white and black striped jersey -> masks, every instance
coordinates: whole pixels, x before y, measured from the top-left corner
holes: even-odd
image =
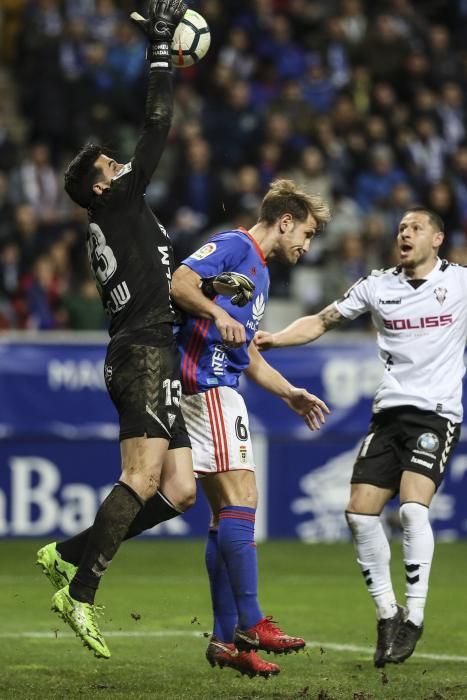
[[[379,355],[385,367],[383,378],[374,396],[373,411],[377,412],[392,407],[407,405],[435,412],[455,422],[462,422],[462,379],[465,373],[464,353],[467,331],[467,268],[438,259],[435,266],[426,278],[416,289],[400,267],[385,270],[373,271],[368,277],[358,280],[341,299],[334,302],[339,313],[346,318],[353,319],[365,312],[371,312],[373,323],[376,328]]]

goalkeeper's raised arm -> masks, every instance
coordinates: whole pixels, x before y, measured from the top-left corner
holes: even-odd
[[[182,0],[150,0],[147,20],[134,11],[130,17],[146,36],[148,40],[146,55],[149,65],[149,75],[143,131],[137,143],[132,161],[134,169],[139,170],[141,185],[145,188],[149,182],[159,162],[165,146],[173,115],[173,101],[171,49],[171,43],[176,28],[188,8]]]

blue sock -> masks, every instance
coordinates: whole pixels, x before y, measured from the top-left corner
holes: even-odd
[[[218,533],[216,529],[210,529],[208,535],[205,553],[205,562],[210,582],[211,598],[214,622],[213,629],[213,635],[221,641],[228,643],[233,642],[234,635],[234,631],[238,621],[238,616],[237,609],[226,567],[218,547]]]
[[[258,579],[256,546],[254,540],[255,509],[242,506],[228,506],[221,509],[219,513],[218,546],[227,568],[232,589],[238,611],[240,628],[247,629],[255,625],[264,617],[259,607],[257,596]]]

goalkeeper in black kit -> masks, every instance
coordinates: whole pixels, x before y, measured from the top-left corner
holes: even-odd
[[[89,226],[86,241],[90,265],[106,311],[110,319],[110,339],[105,362],[106,387],[119,415],[121,455],[121,475],[98,511],[93,526],[64,542],[49,544],[39,550],[37,561],[57,591],[52,600],[52,607],[97,657],[110,658],[110,652],[98,626],[94,599],[100,580],[123,541],[183,512],[193,504],[196,490],[193,474],[190,442],[180,408],[181,388],[179,377],[180,357],[174,339],[174,331],[181,319],[171,300],[170,293],[174,263],[171,243],[164,228],[145,201],[145,190],[160,160],[171,124],[173,105],[170,47],[175,29],[187,9],[182,0],[151,0],[147,20],[133,12],[132,17],[148,38],[149,81],[143,129],[130,162],[122,165],[106,154],[100,146],[88,143],[71,162],[65,174],[65,189],[73,201],[88,210]],[[225,293],[241,303],[243,298],[238,280],[228,275],[217,283],[215,279],[207,280],[207,293]],[[222,337],[228,338],[228,321],[221,330]]]

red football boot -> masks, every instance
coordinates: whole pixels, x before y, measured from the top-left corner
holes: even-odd
[[[253,651],[238,651],[234,644],[222,642],[212,637],[206,652],[206,658],[212,667],[218,666],[221,668],[228,667],[250,677],[260,676],[267,679],[271,676],[279,674],[280,668],[277,664],[266,662]]]
[[[298,651],[305,647],[305,640],[301,638],[289,636],[282,631],[273,620],[271,616],[268,616],[247,630],[242,630],[237,627],[235,633],[234,642],[236,646],[240,651],[261,650],[278,654],[286,654],[294,651]]]

